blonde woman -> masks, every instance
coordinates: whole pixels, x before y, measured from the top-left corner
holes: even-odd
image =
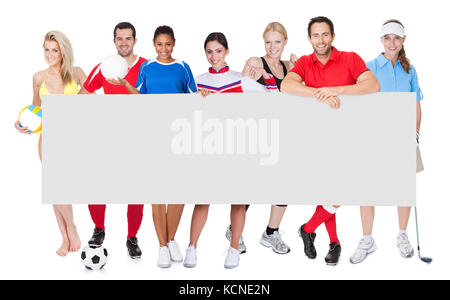
[[[272,22],[267,25],[263,33],[266,54],[262,57],[252,57],[248,59],[242,73],[243,76],[247,76],[257,81],[262,84],[265,84],[264,79],[271,75],[274,77],[278,90],[280,89],[281,83],[284,78],[293,67],[298,58],[293,54],[290,55],[290,59],[287,61],[280,60],[288,40],[287,31],[283,25],[277,22]],[[275,253],[282,254],[290,253],[290,248],[283,242],[279,234],[279,227],[286,209],[286,205],[272,205],[269,221],[265,231],[263,232],[260,243],[265,246],[271,248]]]
[[[45,59],[49,67],[44,70],[38,72],[33,75],[33,105],[41,106],[42,96],[48,94],[77,94],[79,87],[84,83],[86,76],[81,68],[73,66],[74,59],[72,47],[67,37],[62,33],[58,31],[50,31],[45,35],[43,46]],[[73,218],[73,211],[71,205],[53,205],[54,210],[63,241],[61,247],[55,252],[60,256],[65,256],[70,252],[75,252],[80,249],[81,243]],[[27,134],[27,127],[20,127],[20,122],[16,120],[15,127],[19,132]],[[40,136],[38,146],[39,156],[42,162],[42,136]]]

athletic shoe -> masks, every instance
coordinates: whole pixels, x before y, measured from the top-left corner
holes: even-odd
[[[242,254],[246,253],[246,246],[243,240],[242,234],[239,240],[238,248],[240,252],[240,254]],[[229,225],[226,232],[226,238],[231,242],[232,235],[231,226],[232,225]]]
[[[171,240],[173,241],[169,241],[167,245],[169,250],[170,255],[170,259],[174,262],[181,262],[183,261],[183,257],[182,254],[179,249],[178,245],[175,240]]]
[[[341,251],[341,246],[339,243],[335,242],[334,242],[329,245],[329,251],[325,259],[327,265],[334,266],[338,263]]]
[[[102,246],[103,243],[105,238],[105,233],[103,229],[101,228],[96,228],[95,227],[94,232],[91,238],[88,242],[89,246],[94,247],[98,247]]]
[[[187,268],[192,268],[196,266],[197,264],[197,253],[196,248],[192,245],[191,245],[187,248],[186,253],[186,255],[184,261],[183,266]]]
[[[225,262],[224,267],[228,269],[231,269],[236,267],[239,265],[240,255],[240,251],[231,247],[229,247],[227,256]]]
[[[133,259],[141,258],[142,252],[140,248],[139,249],[138,241],[136,237],[131,237],[127,239],[126,244],[128,251],[129,256]]]
[[[351,257],[350,256],[350,261],[352,264],[356,264],[361,262],[370,254],[374,252],[377,248],[373,238],[372,237],[368,243],[363,239],[361,239],[357,248]]]
[[[406,233],[400,233],[397,237],[397,247],[398,247],[400,251],[400,255],[405,258],[409,258],[413,256],[414,254],[414,250],[409,241]]]
[[[159,248],[159,252],[158,257],[157,266],[161,268],[169,268],[171,265],[171,261],[170,257],[169,248],[166,246],[164,246]]]
[[[316,235],[316,233],[305,233],[304,228],[305,224],[300,227],[298,232],[300,237],[302,238],[304,246],[304,252],[307,257],[311,259],[315,259],[317,255],[316,248],[315,250],[314,242]]]
[[[280,235],[278,231],[274,231],[272,235],[268,235],[265,230],[261,238],[260,242],[263,246],[271,248],[275,253],[282,254],[286,254],[290,252],[290,248],[283,242]]]

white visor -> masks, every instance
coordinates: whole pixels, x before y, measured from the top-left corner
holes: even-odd
[[[402,38],[406,35],[405,34],[403,26],[395,22],[391,22],[382,26],[381,33],[381,37],[382,37],[388,34],[394,34]]]

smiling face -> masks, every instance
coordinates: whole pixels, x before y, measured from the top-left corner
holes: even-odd
[[[168,63],[173,61],[171,54],[172,54],[174,46],[175,46],[175,41],[170,35],[166,34],[159,34],[154,40],[154,46],[158,56],[157,57],[158,60],[165,63]]]
[[[275,59],[280,59],[284,49],[287,43],[287,39],[280,33],[276,31],[268,31],[263,35],[265,45],[265,49],[268,56]]]
[[[50,40],[46,40],[44,44],[44,55],[47,62],[49,66],[56,66],[60,64],[62,60],[62,56],[60,48],[58,42]]]
[[[229,49],[225,49],[225,48],[222,44],[217,41],[211,41],[206,44],[205,53],[208,61],[211,65],[214,70],[218,71],[226,66],[225,59],[229,52]]]
[[[330,28],[328,24],[324,22],[319,22],[321,23],[316,23],[312,24],[309,38],[308,38],[315,52],[318,57],[326,57],[331,53],[332,49],[332,44],[334,40],[335,34],[332,35]]]
[[[117,51],[119,55],[125,58],[133,54],[133,49],[136,42],[135,38],[133,37],[133,33],[132,29],[128,28],[124,28],[126,29],[116,29],[114,41]]]
[[[403,46],[406,37],[405,35],[402,39],[400,36],[393,34],[388,34],[380,38],[385,50],[385,54],[389,56],[390,57],[397,57]]]

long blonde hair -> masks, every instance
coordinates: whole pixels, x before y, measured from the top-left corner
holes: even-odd
[[[288,38],[286,29],[285,28],[281,23],[277,22],[270,22],[266,27],[263,33],[263,37],[267,32],[272,31],[278,32],[286,39]]]
[[[62,32],[56,31],[50,31],[45,35],[44,40],[43,47],[45,47],[45,41],[53,41],[57,42],[60,48],[61,53],[62,57],[61,66],[61,77],[64,84],[69,84],[73,80],[74,74],[74,66],[73,68],[74,60],[73,50],[69,40]]]

